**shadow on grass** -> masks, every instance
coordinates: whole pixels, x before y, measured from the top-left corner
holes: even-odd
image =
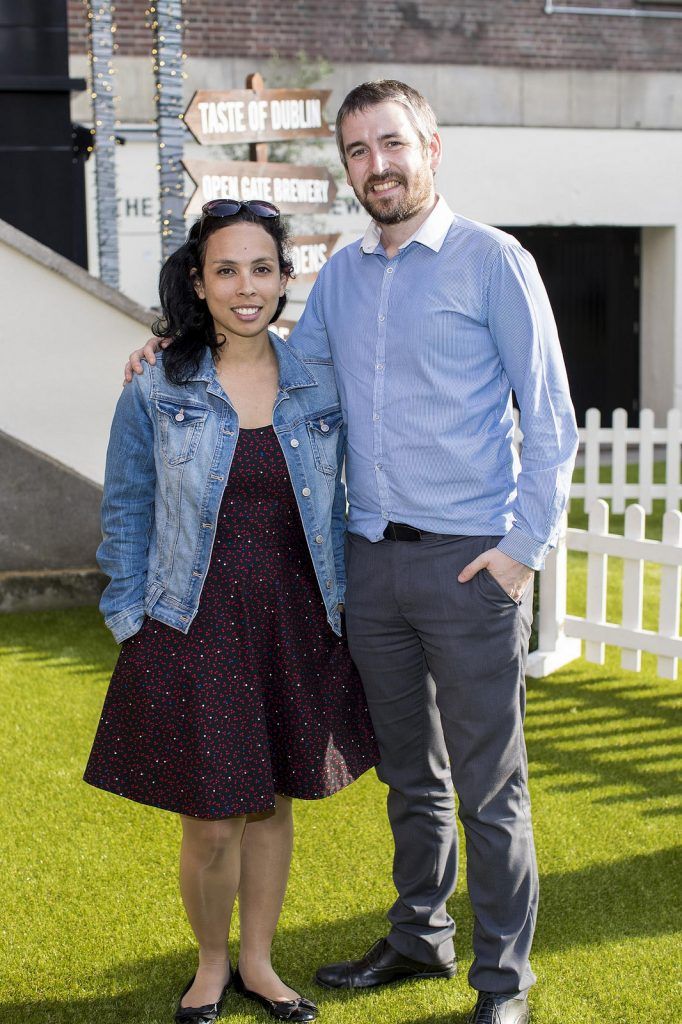
[[[547,787],[549,793],[589,792],[604,786],[616,790],[606,795],[594,793],[592,803],[642,802],[642,812],[649,814],[646,803],[653,798],[668,797],[678,791],[679,775],[674,765],[672,750],[679,748],[682,753],[682,738],[679,733],[679,714],[666,695],[658,695],[653,685],[635,676],[630,685],[612,685],[623,682],[622,677],[606,676],[577,684],[575,679],[529,681],[530,698],[526,728],[526,733],[531,765],[531,778],[549,779],[553,774],[563,776],[562,781]],[[656,808],[656,814],[675,813],[676,807]],[[648,734],[639,741],[635,735],[638,729]],[[645,724],[628,724],[643,719]],[[577,731],[572,735],[570,730],[573,723]],[[579,777],[565,779],[572,774]]]
[[[7,1002],[0,1004],[0,1019],[9,1022],[20,1021],[24,1024],[65,1024],[70,1021],[85,1024],[168,1024],[172,1021],[179,995],[195,967],[195,950],[188,949],[138,961],[115,965],[109,970],[74,980],[74,988],[102,992],[97,996],[85,994],[45,1000]],[[276,965],[287,981],[318,1003],[324,1017],[325,1007],[347,1003],[354,1006],[363,1021],[378,1023],[386,1018],[387,997],[405,987],[400,985],[367,992],[332,992],[315,984],[312,977],[320,958],[297,956],[294,965],[292,951],[297,940],[303,940],[305,947],[327,942],[326,949],[333,948],[334,925],[330,923],[307,930],[283,930],[278,940],[281,951],[275,959]],[[252,1020],[267,1020],[266,1014],[252,1003],[230,991],[223,1013],[224,1019],[239,1013]],[[409,1013],[406,1019],[398,1012],[397,1020],[409,1019],[410,1024],[455,1024],[466,1021],[467,1011],[460,1014],[452,1012],[415,1018]],[[423,1011],[428,1004],[428,988],[435,984],[441,986],[453,984],[447,981],[425,981],[408,986],[413,990],[418,1011]],[[368,914],[352,921],[352,925],[372,936],[377,930],[377,915]],[[453,993],[453,1001],[461,998],[461,992]]]
[[[4,614],[0,616],[0,648],[9,653],[21,662],[44,667],[58,665],[78,674],[94,671],[112,672],[119,650],[104,623],[97,607],[85,607],[63,611]]]
[[[541,877],[543,907],[535,943],[536,955],[630,939],[677,933],[681,912],[675,901],[682,860],[682,850],[672,849],[591,866],[575,872],[562,872]],[[79,989],[119,994],[7,1003],[0,1008],[4,1020],[39,1024],[63,1024],[67,1022],[96,1022],[100,1024],[153,1024],[171,1021],[177,997],[194,968],[194,952],[191,948],[158,957],[115,966],[99,974],[73,979]],[[287,980],[324,1007],[353,1002],[360,1018],[369,1022],[385,1019],[386,995],[397,988],[366,992],[334,992],[317,987],[311,977],[321,961],[359,954],[386,929],[384,917],[378,912],[301,927],[283,927],[277,935],[276,965]],[[466,1020],[466,1012],[408,1018],[411,1024],[457,1024]],[[231,994],[230,1003],[234,1012],[265,1019],[249,1003]],[[418,1014],[429,985],[447,985],[451,982],[421,982],[415,985],[414,1010]],[[453,1003],[462,1000],[461,988],[453,990]],[[469,959],[470,949],[459,949],[463,962]]]
[[[587,947],[614,941],[678,933],[681,910],[679,894],[679,880],[682,867],[682,846],[634,856],[608,863],[592,865],[575,872],[561,872],[540,876],[541,908],[534,946],[535,952],[554,952],[567,950],[573,947]]]

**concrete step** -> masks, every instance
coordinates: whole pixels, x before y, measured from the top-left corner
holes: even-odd
[[[18,571],[0,572],[0,613],[63,609],[87,605],[97,605],[102,591],[108,581],[107,577],[96,568],[75,568],[37,571]]]

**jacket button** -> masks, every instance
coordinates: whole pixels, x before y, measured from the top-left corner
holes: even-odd
[[[202,523],[202,528],[208,529],[212,529],[212,524],[210,523]]]
[[[333,585],[331,580],[326,580],[326,582],[325,584],[327,589],[330,590],[332,589],[332,585]]]
[[[290,442],[291,447],[296,448],[299,446],[299,441],[295,438],[293,438]]]
[[[186,622],[189,620],[189,616],[183,615],[181,616],[180,617],[181,621]]]
[[[321,422],[320,427],[322,432],[328,432],[330,428],[328,424],[324,422]]]
[[[311,494],[311,489],[307,486],[302,489],[302,495],[308,498]]]
[[[317,535],[315,538],[315,543],[318,544],[322,544],[324,541],[324,537],[321,535]]]

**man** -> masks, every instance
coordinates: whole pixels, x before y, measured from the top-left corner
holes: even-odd
[[[388,786],[388,812],[395,841],[394,880],[399,897],[389,912],[390,930],[361,959],[320,967],[316,980],[328,987],[363,988],[409,978],[447,978],[455,975],[454,924],[444,905],[455,887],[458,857],[453,785],[466,838],[468,886],[475,917],[470,983],[480,995],[469,1019],[476,1024],[525,1024],[529,1019],[527,993],[535,979],[529,964],[538,894],[523,734],[525,702],[524,670],[532,615],[532,578],[554,540],[568,493],[578,434],[550,304],[532,259],[511,236],[452,214],[433,186],[442,148],[433,111],[420,94],[401,82],[382,81],[360,85],[345,98],[336,120],[337,142],[350,186],[373,219],[362,240],[341,250],[322,268],[291,342],[306,351],[332,352],[348,430],[347,477],[349,504],[346,625],[351,653],[361,673],[381,751],[380,777]],[[522,467],[512,447],[512,388],[519,403],[524,440]]]

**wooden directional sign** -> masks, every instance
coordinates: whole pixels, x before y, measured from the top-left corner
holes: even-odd
[[[285,319],[280,319],[274,324],[270,325],[270,329],[275,331],[283,340],[287,340],[291,332],[296,325],[297,321]]]
[[[324,106],[330,95],[331,90],[291,89],[254,90],[247,89],[224,92],[202,90],[195,92],[184,115],[185,124],[200,144],[218,144],[249,143],[315,137],[328,137],[332,134],[324,115]]]
[[[313,281],[330,256],[340,236],[339,234],[323,235],[297,236],[292,239],[291,246],[291,253],[296,279]]]
[[[336,196],[336,186],[329,172],[324,168],[276,163],[209,161],[188,159],[182,162],[185,169],[197,186],[185,210],[185,216],[200,215],[203,203],[216,198],[261,199],[274,203],[284,213],[322,213],[328,211]]]

